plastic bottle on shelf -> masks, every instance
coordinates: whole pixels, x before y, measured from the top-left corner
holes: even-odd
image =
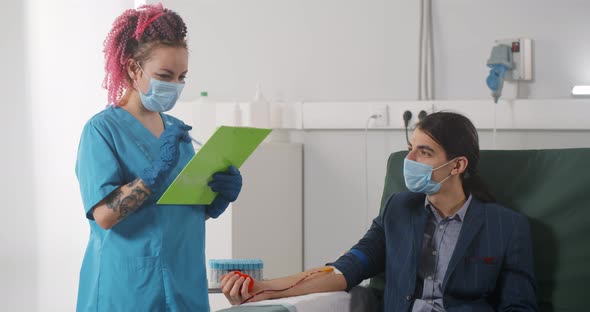
[[[282,127],[283,125],[283,111],[286,104],[281,93],[279,93],[276,98],[276,101],[271,102],[270,109],[270,127],[273,129],[278,129]]]
[[[263,96],[260,82],[257,87],[256,94],[254,100],[250,104],[249,110],[250,114],[249,119],[249,126],[253,127],[262,128],[270,128],[270,106],[268,101]]]
[[[197,102],[199,114],[199,118],[200,124],[196,126],[198,126],[200,130],[201,140],[206,141],[212,135],[216,128],[216,108],[215,104],[210,102],[207,91],[201,91],[199,99]]]
[[[240,105],[237,100],[236,100],[233,105],[232,114],[233,125],[236,126],[242,126],[242,113]]]

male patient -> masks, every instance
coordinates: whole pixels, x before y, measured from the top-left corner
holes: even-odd
[[[537,311],[530,232],[527,218],[496,203],[478,175],[479,145],[475,126],[465,117],[457,113],[439,112],[428,116],[418,125],[412,136],[408,154],[403,165],[405,183],[410,192],[394,194],[388,199],[383,211],[375,220],[365,236],[343,256],[328,265],[290,276],[268,281],[257,281],[235,274],[227,274],[222,277],[221,287],[228,300],[233,304],[321,292],[349,290],[363,280],[385,272],[383,311]]]

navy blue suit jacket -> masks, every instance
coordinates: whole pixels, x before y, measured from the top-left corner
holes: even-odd
[[[496,203],[485,203],[473,198],[464,219],[460,234],[443,282],[443,303],[447,311],[537,311],[533,265],[532,245],[528,221],[526,217]],[[374,221],[367,233],[353,248],[362,252],[367,258],[361,260],[357,255],[350,253],[345,254],[332,264],[345,275],[348,290],[363,280],[385,272],[384,311],[409,311],[414,299],[423,235],[429,212],[424,207],[425,195],[417,193],[398,193],[389,198],[383,211]]]

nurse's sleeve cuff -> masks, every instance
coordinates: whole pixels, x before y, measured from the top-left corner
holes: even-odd
[[[103,200],[120,186],[114,185],[104,185],[96,191],[92,193],[93,192],[88,192],[89,196],[84,201],[84,207],[86,211],[86,217],[90,220],[94,221],[93,212],[93,208],[103,201]]]

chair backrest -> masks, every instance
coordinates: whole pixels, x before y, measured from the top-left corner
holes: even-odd
[[[529,218],[533,242],[534,258],[538,300],[542,311],[584,311],[588,309],[587,297],[590,291],[590,218],[590,148],[576,149],[534,150],[482,150],[478,167],[481,176],[500,204],[520,212]],[[382,205],[391,194],[407,191],[403,177],[403,160],[408,152],[395,152],[389,157],[382,200]],[[384,280],[382,275],[372,279],[370,285],[377,289],[383,289]]]

